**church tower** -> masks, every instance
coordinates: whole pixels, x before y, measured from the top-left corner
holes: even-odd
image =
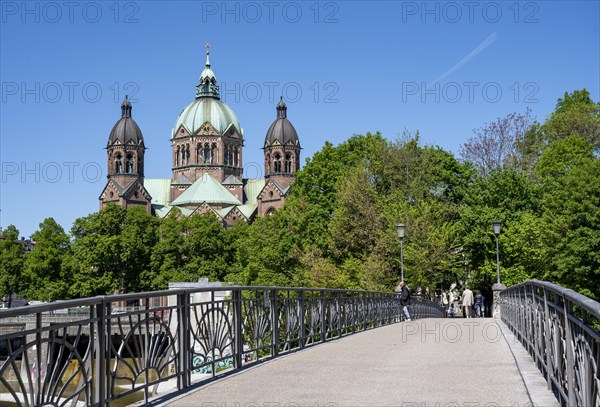
[[[107,147],[107,175],[108,181],[99,198],[101,209],[109,203],[115,203],[125,207],[137,205],[144,206],[149,213],[151,212],[151,197],[144,187],[144,157],[145,149],[142,132],[131,116],[132,106],[126,95],[121,107],[121,117],[114,126],[109,136]]]
[[[243,132],[235,114],[229,106],[220,100],[220,92],[216,77],[211,67],[210,60],[210,45],[206,44],[206,63],[196,87],[196,97],[180,114],[173,129],[172,138],[172,164],[171,199],[174,200],[193,184],[197,180],[208,174],[218,182],[228,187],[233,194],[242,198],[242,185],[243,163],[242,158]]]
[[[281,187],[286,187],[295,179],[295,172],[299,170],[300,162],[300,142],[296,130],[287,118],[287,107],[281,96],[280,102],[276,105],[277,117],[268,130],[265,139],[265,143],[263,148],[265,159],[265,178],[272,179]]]
[[[264,145],[265,179],[266,183],[258,198],[258,215],[263,216],[283,206],[290,185],[295,178],[295,173],[300,169],[300,152],[301,148],[297,132],[287,117],[287,107],[282,97],[276,107],[277,117],[268,130],[265,139]]]

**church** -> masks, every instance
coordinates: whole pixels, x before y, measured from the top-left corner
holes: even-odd
[[[160,217],[166,217],[176,206],[186,216],[211,212],[227,227],[238,221],[250,222],[257,216],[268,215],[283,205],[300,165],[300,144],[297,132],[287,117],[287,107],[282,99],[276,106],[276,118],[267,130],[263,147],[264,153],[264,178],[243,178],[243,157],[244,133],[233,110],[220,99],[219,85],[210,63],[210,46],[206,45],[206,63],[197,85],[195,99],[185,107],[175,122],[171,135],[172,151],[172,173],[169,179],[148,179],[144,177],[144,157],[146,148],[141,129],[132,117],[132,104],[126,97],[121,106],[121,116],[110,132],[107,145],[107,183],[99,197],[101,209],[112,202],[126,207],[138,205],[145,207],[148,212]]]

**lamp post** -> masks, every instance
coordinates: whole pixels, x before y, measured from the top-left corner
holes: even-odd
[[[401,258],[401,281],[404,281],[404,277],[403,256],[403,240],[405,236],[405,225],[401,223],[396,225],[396,229],[398,236],[400,240]]]
[[[496,237],[496,241],[497,273],[497,283],[500,284],[500,272],[499,253],[499,239],[498,239],[501,232],[501,228],[502,224],[501,222],[496,220],[492,222],[493,230]]]
[[[496,220],[492,222],[493,230],[496,237],[496,246],[497,268],[497,283],[493,284],[492,289],[493,295],[492,316],[495,318],[501,318],[501,303],[500,292],[506,288],[506,286],[500,282],[500,273],[499,250],[499,240],[498,240],[501,230],[502,223]]]

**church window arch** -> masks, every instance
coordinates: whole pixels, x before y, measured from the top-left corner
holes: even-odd
[[[204,154],[204,160],[205,164],[211,164],[212,162],[212,157],[210,145],[207,143],[205,143],[203,152]]]
[[[122,165],[123,165],[122,161],[122,157],[121,153],[117,153],[115,159],[115,173],[120,174],[123,172],[123,168]]]
[[[135,173],[134,172],[134,169],[133,158],[132,154],[127,154],[126,159],[125,169],[126,173],[131,174]]]
[[[218,148],[216,144],[217,143],[212,143],[211,148],[211,153],[212,161],[216,163],[220,162],[219,161],[218,152]]]
[[[292,173],[292,158],[291,154],[287,153],[285,157],[285,172],[288,173]]]
[[[281,173],[281,156],[278,152],[274,157],[274,172],[277,173]]]
[[[271,207],[266,211],[265,215],[269,216],[273,214],[275,212],[275,208]]]
[[[267,154],[265,158],[265,170],[266,174],[270,174],[271,172],[271,159],[270,154]]]
[[[175,165],[178,166],[180,165],[180,148],[178,145],[176,149],[175,160]]]
[[[237,147],[236,147],[234,151],[234,166],[238,167],[237,166],[239,165],[239,151]]]

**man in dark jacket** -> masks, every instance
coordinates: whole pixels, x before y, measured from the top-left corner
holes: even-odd
[[[411,299],[410,292],[404,281],[401,281],[399,285],[401,294],[400,301],[405,316],[405,320],[410,321],[411,319],[409,312],[408,307],[411,303]]]

